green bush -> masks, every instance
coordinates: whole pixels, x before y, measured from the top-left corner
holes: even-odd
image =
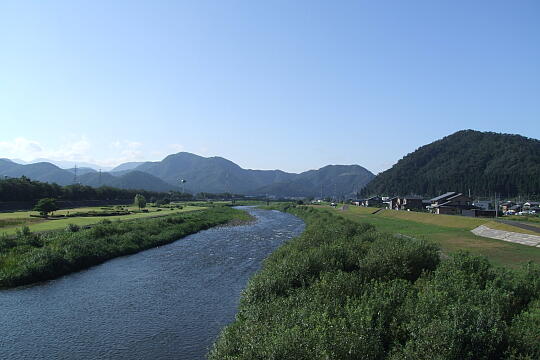
[[[394,236],[377,232],[371,225],[359,225],[331,213],[301,206],[286,205],[280,208],[304,219],[308,225],[302,235],[285,243],[265,260],[263,267],[250,281],[242,296],[236,320],[224,329],[209,354],[209,359],[304,359],[309,360],[322,359],[538,359],[540,350],[540,266],[529,264],[519,270],[511,271],[493,267],[486,259],[459,252],[441,262],[438,248],[428,241]]]
[[[65,231],[68,232],[77,232],[81,229],[80,228],[78,225],[69,223],[71,224],[69,224],[67,225]]]

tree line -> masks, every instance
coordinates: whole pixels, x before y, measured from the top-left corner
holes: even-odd
[[[189,194],[182,194],[174,192],[168,193],[143,190],[121,189],[107,186],[103,186],[96,188],[89,186],[78,184],[63,186],[53,183],[48,183],[32,180],[24,176],[20,178],[10,178],[0,180],[0,201],[36,201],[43,198],[53,198],[61,200],[75,201],[92,200],[132,200],[138,193],[149,199],[151,198],[160,199],[165,197],[182,199],[186,198],[190,199],[193,197]]]

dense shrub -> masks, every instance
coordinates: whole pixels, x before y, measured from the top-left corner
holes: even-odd
[[[305,207],[289,206],[286,210],[303,218],[307,224],[306,231],[299,237],[289,241],[269,256],[262,268],[250,281],[242,297],[237,320],[225,328],[209,354],[209,359],[352,359],[539,359],[540,303],[540,267],[530,264],[516,272],[493,267],[486,259],[465,253],[454,254],[444,261],[439,260],[439,249],[430,242],[378,233],[371,225],[359,225],[328,212]]]

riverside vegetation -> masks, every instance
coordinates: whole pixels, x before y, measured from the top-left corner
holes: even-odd
[[[243,294],[235,322],[225,328],[209,354],[209,359],[297,359],[536,359],[540,358],[540,267],[530,262],[518,270],[492,266],[486,258],[459,251],[442,259],[437,245],[426,241],[376,232],[374,225],[357,223],[326,211],[297,206],[286,206],[281,209],[303,218],[307,225],[306,231],[299,237],[288,242],[272,254],[265,262],[262,269],[252,278]]]
[[[106,219],[89,229],[82,229],[74,224],[68,225],[64,231],[40,233],[31,233],[27,227],[23,227],[15,236],[0,235],[0,287],[11,287],[54,278],[98,264],[112,258],[132,253],[171,242],[190,234],[218,225],[232,221],[247,220],[251,217],[245,212],[227,207],[217,206],[208,209],[177,214],[151,219],[140,219],[136,221],[112,222]]]

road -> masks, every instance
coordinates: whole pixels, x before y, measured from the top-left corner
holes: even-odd
[[[497,219],[496,221],[502,223],[517,227],[522,229],[538,233],[540,234],[540,227],[535,226],[515,221],[509,220],[501,220]]]

